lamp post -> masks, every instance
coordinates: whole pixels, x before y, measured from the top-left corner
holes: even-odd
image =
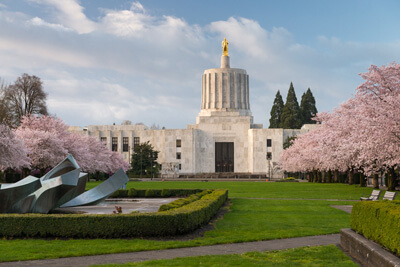
[[[140,152],[141,166],[140,178],[142,178],[142,149],[141,147]]]
[[[128,156],[129,164],[131,164],[131,149],[129,145],[128,146]]]
[[[151,167],[151,181],[153,178],[153,151],[150,152]]]

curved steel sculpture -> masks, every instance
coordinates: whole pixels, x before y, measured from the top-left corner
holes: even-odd
[[[40,179],[32,176],[29,176],[15,183],[11,184],[2,184],[0,187],[0,213],[7,213],[11,212],[11,207],[17,202],[23,199],[23,198],[39,189],[41,185]]]
[[[75,198],[60,207],[68,207],[88,205],[94,205],[102,201],[127,183],[129,179],[121,167],[115,174],[99,185]]]
[[[3,184],[0,188],[0,213],[47,213],[59,207],[87,205],[95,204],[103,200],[127,183],[129,180],[124,171],[120,169],[112,176],[104,182],[91,190],[84,193],[87,179],[87,174],[82,172],[79,166],[73,157],[70,155],[46,174],[40,178],[29,176],[13,184]]]

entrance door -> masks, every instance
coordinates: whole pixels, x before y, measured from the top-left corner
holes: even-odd
[[[232,142],[216,142],[215,145],[215,171],[218,172],[234,172],[234,143]]]

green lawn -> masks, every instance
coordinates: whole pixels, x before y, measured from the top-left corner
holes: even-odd
[[[338,248],[332,244],[328,246],[321,246],[297,248],[278,251],[262,252],[248,252],[240,255],[236,254],[226,255],[206,256],[179,258],[168,260],[158,260],[124,264],[122,265],[99,265],[102,266],[175,266],[232,266],[262,266],[266,267],[271,266],[280,267],[289,266],[287,267],[306,266],[316,266],[327,267],[331,266],[352,267],[358,266]]]
[[[28,239],[0,240],[0,261],[10,261],[100,254],[195,246],[248,241],[264,240],[334,233],[338,233],[341,228],[349,227],[349,214],[331,207],[329,205],[344,205],[353,203],[345,201],[304,200],[300,198],[321,198],[326,191],[326,198],[349,199],[358,198],[366,189],[353,186],[341,185],[301,183],[254,183],[250,182],[242,183],[229,182],[217,183],[206,182],[200,183],[189,182],[185,183],[161,182],[136,182],[128,184],[143,188],[184,188],[201,188],[228,188],[230,197],[234,196],[249,197],[291,197],[298,196],[298,200],[251,199],[233,198],[230,212],[226,213],[223,219],[216,222],[216,229],[208,232],[202,237],[187,241],[162,241],[142,239],[122,239],[90,240],[86,239],[68,240],[50,239],[46,240],[36,239]],[[340,193],[328,192],[337,189]],[[275,192],[261,192],[267,190]],[[355,192],[359,193],[356,198]]]
[[[356,185],[351,186],[344,184],[333,184],[285,182],[228,182],[163,182],[155,181],[153,182],[129,182],[126,188],[147,189],[180,188],[220,189],[229,189],[229,197],[256,198],[285,198],[308,199],[337,199],[358,200],[362,196],[369,196],[373,189]],[[91,189],[101,182],[91,182],[87,184],[87,189]]]

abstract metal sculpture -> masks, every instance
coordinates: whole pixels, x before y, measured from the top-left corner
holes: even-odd
[[[68,207],[95,204],[103,200],[120,188],[130,180],[122,169],[118,170],[114,175],[98,186],[84,193],[87,174],[82,172],[72,155],[70,155],[46,174],[40,178],[29,176],[14,184],[3,184],[0,188],[0,213],[48,213],[56,208],[67,205]]]
[[[113,193],[120,188],[130,180],[126,175],[122,168],[112,176],[101,184],[90,190],[85,192],[61,206],[59,207],[68,207],[88,205],[94,205],[102,201]]]
[[[40,188],[41,184],[40,179],[32,176],[29,176],[13,184],[2,184],[0,187],[0,213],[7,213],[11,212],[11,208],[14,204]]]

